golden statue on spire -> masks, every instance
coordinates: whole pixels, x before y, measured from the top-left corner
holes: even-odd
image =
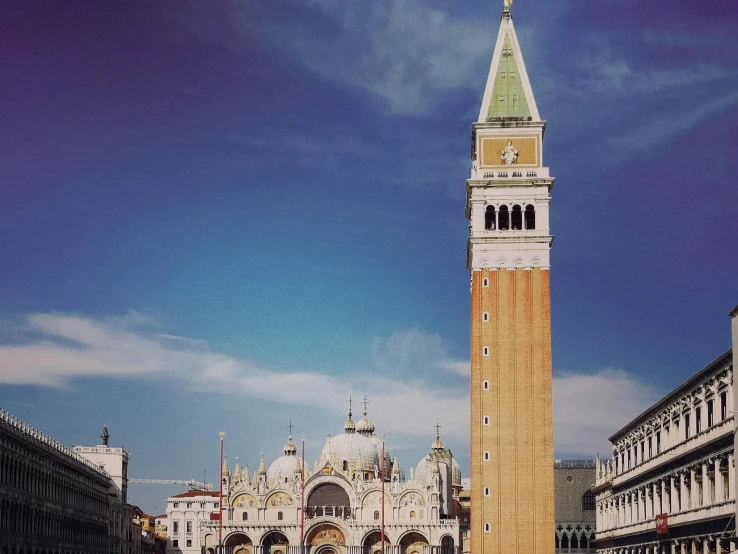
[[[509,10],[513,1],[514,0],[503,0],[503,10]]]

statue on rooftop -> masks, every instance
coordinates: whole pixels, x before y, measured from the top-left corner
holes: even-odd
[[[107,425],[104,425],[101,435],[98,437],[102,440],[102,445],[107,447],[109,444],[109,434],[108,430]]]

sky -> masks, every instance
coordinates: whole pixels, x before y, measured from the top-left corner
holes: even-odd
[[[464,210],[471,124],[478,114],[499,23],[502,1],[385,0],[370,2],[330,0],[79,2],[4,2],[0,12],[0,407],[65,444],[94,445],[104,423],[114,444],[130,450],[130,477],[218,481],[219,432],[224,430],[227,459],[256,470],[262,452],[267,464],[282,453],[291,419],[296,441],[305,432],[307,462],[317,459],[327,434],[342,433],[350,393],[356,421],[366,394],[370,417],[406,470],[428,452],[439,421],[442,439],[468,472],[469,275],[465,265],[467,223]],[[551,258],[555,447],[557,458],[587,458],[608,452],[610,434],[730,347],[730,311],[738,302],[736,144],[738,140],[738,13],[730,0],[695,1],[575,0],[515,0],[513,18],[539,111],[547,122],[543,159],[554,177],[550,223],[555,238]],[[177,486],[131,485],[129,500],[150,512],[163,513],[167,496],[184,490]]]

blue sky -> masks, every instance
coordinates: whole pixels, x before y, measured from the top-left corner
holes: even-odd
[[[13,3],[0,6],[1,129],[0,138],[0,406],[66,444],[94,444],[104,422],[109,426],[113,443],[131,450],[131,476],[190,479],[217,472],[218,430],[227,432],[227,456],[255,468],[261,451],[268,462],[282,451],[290,418],[307,437],[307,460],[316,459],[326,435],[341,432],[347,394],[369,396],[369,415],[406,468],[428,452],[436,419],[443,425],[442,438],[468,467],[468,274],[465,268],[464,180],[468,177],[470,126],[479,109],[499,22],[500,2],[286,0],[217,2],[79,3]],[[548,123],[543,160],[556,178],[552,204],[552,323],[557,457],[587,456],[606,451],[608,433],[731,346],[727,311],[737,303],[736,162],[738,91],[736,12],[730,2],[598,0],[561,2],[517,0],[512,12],[539,110]],[[133,486],[130,500],[159,513],[174,488]]]

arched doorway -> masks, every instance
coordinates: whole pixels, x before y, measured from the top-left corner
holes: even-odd
[[[231,549],[232,554],[254,554],[253,541],[244,533],[235,533],[225,538],[224,546],[233,548]]]
[[[310,546],[312,554],[339,554],[343,549],[346,544],[345,536],[343,530],[337,526],[332,524],[320,524],[309,531],[306,538],[306,544]]]
[[[382,554],[382,536],[380,530],[374,530],[366,535],[362,542],[362,546],[363,554]],[[385,539],[385,547],[392,545],[385,533],[384,541]]]
[[[429,542],[422,534],[413,531],[404,535],[400,540],[400,547],[401,554],[427,554]]]
[[[449,535],[444,535],[441,540],[441,554],[455,554],[455,543],[453,537]]]
[[[307,500],[306,514],[308,518],[323,517],[335,517],[346,519],[351,518],[351,505],[349,497],[346,491],[339,485],[331,483],[326,483],[317,486],[310,494]]]
[[[286,536],[282,533],[278,531],[271,531],[263,536],[261,543],[261,554],[287,554],[287,547],[289,546],[289,542]]]

